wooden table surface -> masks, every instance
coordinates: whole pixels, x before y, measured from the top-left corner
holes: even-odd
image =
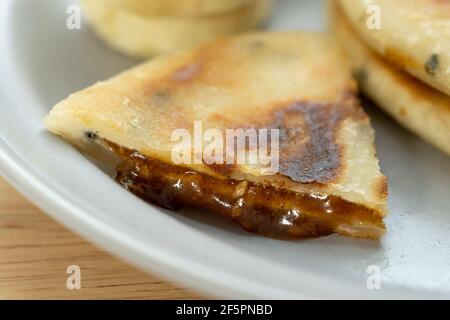
[[[197,294],[142,272],[113,257],[85,241],[48,217],[19,194],[0,177],[0,299],[155,299],[193,299],[200,298]],[[81,272],[81,289],[67,290],[66,282],[70,274],[65,273],[70,265],[79,265]]]

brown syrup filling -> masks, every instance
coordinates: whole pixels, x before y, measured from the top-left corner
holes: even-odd
[[[367,238],[378,239],[384,232],[384,223],[374,210],[347,201],[332,195],[326,196],[310,194],[301,194],[283,189],[247,181],[239,181],[231,179],[222,179],[150,158],[136,151],[122,147],[104,140],[98,144],[105,146],[121,158],[121,162],[118,166],[116,179],[121,185],[141,198],[165,208],[175,210],[185,206],[190,206],[209,209],[231,218],[247,231],[269,237],[281,239],[290,239],[322,236],[337,232],[341,234]],[[97,142],[101,139],[96,137]]]

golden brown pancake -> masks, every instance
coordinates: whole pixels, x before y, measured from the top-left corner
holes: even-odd
[[[117,179],[126,188],[143,198],[164,207],[174,209],[188,205],[210,209],[229,217],[249,231],[276,238],[299,238],[325,235],[333,233],[376,239],[383,234],[387,192],[386,178],[380,171],[374,145],[374,133],[367,116],[360,106],[350,66],[339,46],[331,37],[318,33],[279,33],[255,33],[219,40],[192,50],[161,56],[70,96],[55,106],[45,120],[46,127],[89,154],[99,148],[107,151],[107,157],[118,160]],[[172,132],[181,128],[194,135],[194,121],[201,121],[204,129],[211,128],[224,132],[228,129],[275,129],[279,131],[279,170],[272,175],[262,174],[263,165],[259,163],[209,163],[205,157],[201,163],[175,164],[172,152],[179,142],[172,140]],[[237,151],[237,156],[247,154],[256,147],[247,145],[243,148],[226,147],[219,152]]]
[[[450,97],[429,86],[397,68],[381,57],[362,42],[355,33],[338,6],[331,6],[331,30],[337,34],[343,46],[347,51],[363,92],[374,101],[386,112],[402,125],[450,156]]]
[[[386,59],[398,67],[438,90],[450,96],[450,0],[338,0],[344,13],[353,29],[360,37],[360,39]],[[372,17],[380,17],[380,28],[374,28]]]
[[[215,39],[222,36],[232,35],[257,28],[265,21],[270,12],[272,0],[263,0],[251,1],[234,9],[218,14],[198,16],[200,17],[167,15],[159,16],[150,16],[141,14],[118,5],[110,0],[81,0],[83,11],[89,23],[97,35],[109,45],[125,54],[141,58],[153,57],[158,54],[183,49],[187,49]]]
[[[253,2],[262,1],[260,0],[189,0],[107,0],[110,4],[118,6],[141,15],[145,15],[154,17],[161,16],[177,16],[181,17],[192,16],[218,15],[231,11],[236,10]]]

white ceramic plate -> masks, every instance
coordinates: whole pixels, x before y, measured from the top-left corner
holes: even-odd
[[[1,0],[0,8],[0,167],[3,175],[26,196],[64,225],[111,252],[146,270],[157,273],[169,279],[186,283],[214,296],[231,298],[418,298],[450,297],[450,159],[407,132],[372,107],[368,107],[377,131],[377,145],[383,169],[390,179],[390,215],[387,221],[388,233],[379,243],[336,236],[310,240],[288,242],[271,240],[249,234],[225,219],[202,211],[174,213],[147,204],[125,191],[91,162],[60,139],[46,132],[41,120],[54,104],[71,93],[137,63],[110,50],[94,37],[85,25],[79,30],[68,30],[65,26],[67,6],[71,1],[53,0]],[[320,29],[323,22],[323,3],[319,1],[279,0],[270,29]],[[367,268],[373,265],[379,267],[381,278],[381,290],[368,290],[366,283],[368,277]]]

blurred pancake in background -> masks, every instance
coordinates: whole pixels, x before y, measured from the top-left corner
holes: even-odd
[[[97,35],[114,48],[126,54],[137,57],[146,58],[159,54],[181,49],[187,49],[222,36],[230,35],[251,30],[261,26],[268,16],[271,10],[272,0],[222,1],[213,0],[205,1],[196,0],[192,1],[184,0],[180,2],[180,12],[188,13],[187,8],[191,8],[191,15],[195,9],[186,4],[201,4],[197,15],[193,16],[173,15],[168,15],[169,11],[173,13],[175,1],[158,0],[137,2],[137,0],[82,0],[84,13]],[[137,13],[137,7],[130,4],[139,4],[144,7],[149,3],[149,11],[142,10],[142,13],[147,13],[155,8],[155,15]],[[221,8],[225,10],[213,10],[212,8]],[[156,8],[157,2],[162,7]]]
[[[338,5],[332,0],[330,4],[330,29],[336,34],[342,45],[346,49],[352,63],[354,71],[363,92],[402,125],[446,153],[450,156],[450,97],[429,86],[421,81],[398,69],[392,64],[384,59],[362,41],[354,31]]]
[[[224,0],[220,1],[214,0],[107,0],[111,4],[139,14],[153,16],[178,16],[182,17],[191,16],[196,16],[222,14],[230,11],[239,9],[248,4],[258,0]]]
[[[343,12],[353,29],[361,38],[364,42],[390,62],[431,86],[450,96],[450,0],[338,0]],[[380,17],[380,28],[369,28],[367,23],[369,18],[377,15]]]

